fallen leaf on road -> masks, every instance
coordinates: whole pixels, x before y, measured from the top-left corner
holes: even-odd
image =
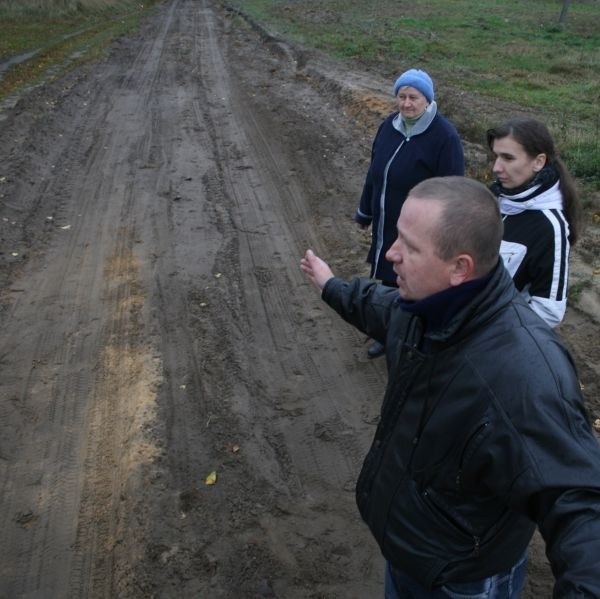
[[[67,230],[71,228],[71,225],[63,225],[65,226],[61,226],[60,229],[65,230]]]
[[[212,471],[206,478],[205,480],[205,484],[208,485],[214,485],[217,481],[217,473],[216,471]]]
[[[598,432],[600,432],[600,418],[594,421],[594,429]]]

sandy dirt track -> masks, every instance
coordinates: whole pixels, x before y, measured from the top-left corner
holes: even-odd
[[[367,163],[379,82],[360,72],[341,74],[326,60],[293,51],[216,0],[168,0],[145,22],[140,34],[114,43],[108,58],[27,94],[2,115],[0,150],[1,283],[0,400],[0,598],[349,598],[382,597],[382,558],[354,506],[354,482],[373,433],[386,377],[384,361],[367,361],[365,339],[333,315],[299,273],[298,261],[307,246],[326,257],[341,276],[365,275],[366,237],[351,223]],[[562,327],[578,362],[592,415],[599,416],[598,323],[574,309]],[[552,580],[536,541],[526,597],[548,596]],[[210,472],[217,471],[216,485],[204,484]]]

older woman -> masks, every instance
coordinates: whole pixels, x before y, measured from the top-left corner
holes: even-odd
[[[403,204],[411,188],[421,181],[435,176],[464,175],[464,155],[461,141],[454,126],[439,113],[434,98],[434,83],[424,70],[410,69],[396,79],[393,90],[398,110],[389,115],[380,126],[373,141],[371,159],[355,220],[363,229],[372,225],[372,240],[367,260],[371,265],[371,277],[381,280],[384,285],[396,286],[392,265],[385,260],[385,254],[396,238],[396,224]],[[385,349],[383,344],[376,342],[368,349],[368,356],[372,358],[383,354]]]
[[[512,277],[518,290],[522,293],[532,309],[552,327],[560,323],[566,311],[568,280],[568,263],[570,247],[578,238],[581,219],[581,209],[573,179],[559,156],[546,125],[532,118],[515,118],[487,132],[487,143],[495,157],[493,172],[496,180],[490,188],[498,198],[504,221],[504,232],[501,253],[505,265]]]

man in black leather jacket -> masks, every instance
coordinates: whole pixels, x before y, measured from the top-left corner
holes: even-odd
[[[537,524],[556,580],[554,597],[600,597],[600,447],[587,418],[573,361],[558,337],[520,298],[498,255],[503,226],[495,198],[483,185],[461,176],[425,180],[411,191],[398,219],[398,238],[386,254],[397,276],[398,290],[360,279],[347,282],[335,277],[327,265],[309,249],[301,261],[301,269],[322,292],[322,298],[347,321],[374,339],[386,339],[389,379],[375,437],[363,465],[356,488],[357,505],[387,561],[386,597],[518,597],[523,587],[526,549]]]

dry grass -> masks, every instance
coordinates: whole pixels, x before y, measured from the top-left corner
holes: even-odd
[[[76,64],[99,56],[110,41],[136,27],[140,18],[157,0],[0,0],[0,68],[3,61],[10,65],[7,69],[0,69],[0,99],[10,95],[25,87],[61,73]]]
[[[122,4],[122,2],[113,0],[0,0],[0,11],[12,12],[17,13],[23,11],[29,11],[34,10],[52,12],[61,12],[75,10],[89,9],[93,10],[110,8],[116,4]]]

